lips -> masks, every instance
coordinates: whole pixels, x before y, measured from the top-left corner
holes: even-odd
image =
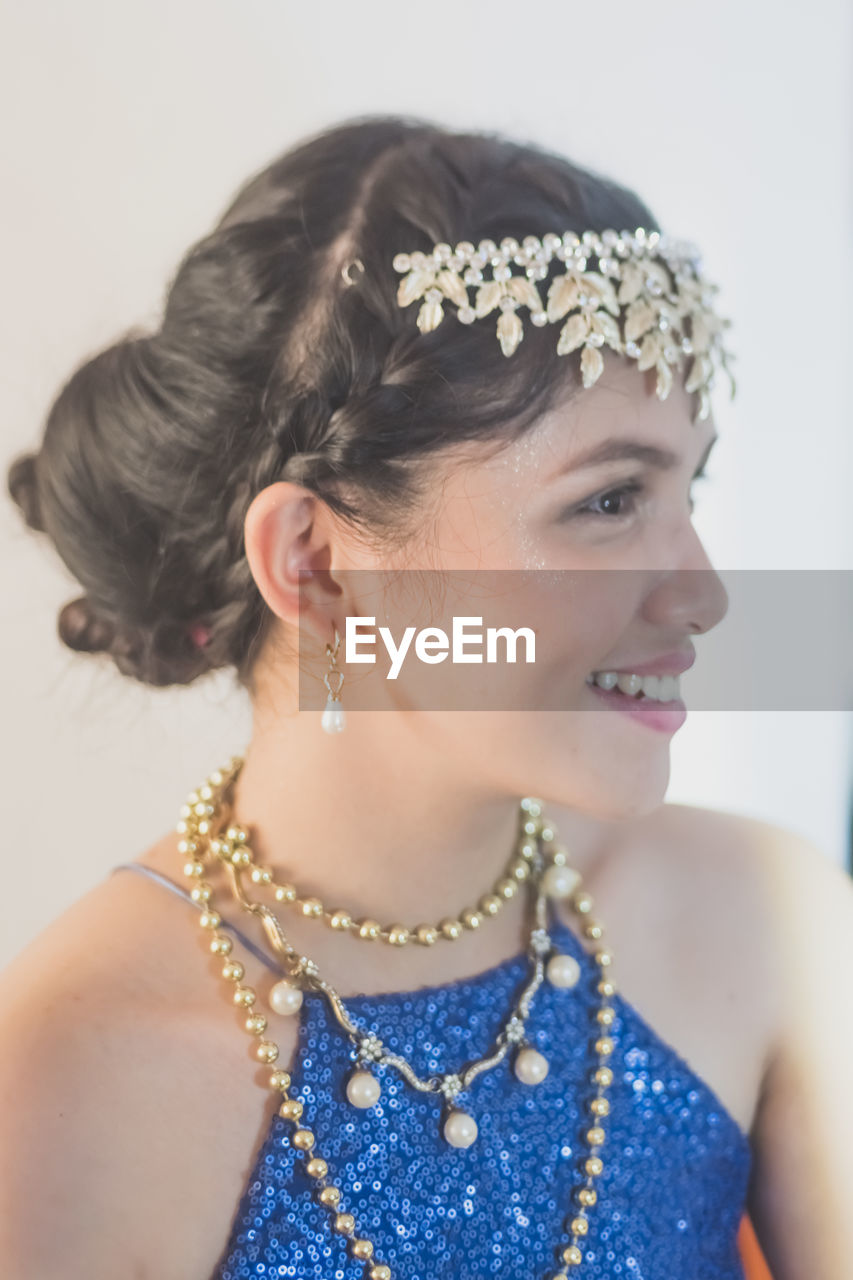
[[[603,666],[592,673],[594,675],[602,671],[613,671],[619,674],[656,675],[678,675],[691,667],[695,661],[696,655],[695,650],[691,647],[684,649],[669,651],[650,658],[639,658],[635,660],[620,660]]]

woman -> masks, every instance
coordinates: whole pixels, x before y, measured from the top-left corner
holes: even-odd
[[[346,122],[293,148],[243,188],[214,231],[189,252],[171,285],[159,331],[132,333],[79,368],[54,402],[40,450],[14,463],[8,482],[31,527],[46,531],[85,592],[61,611],[60,635],[72,649],[108,653],[123,673],[150,685],[187,684],[216,668],[234,667],[253,704],[250,744],[191,791],[174,830],[82,897],[15,960],[1,989],[5,1056],[5,1274],[17,1277],[455,1276],[739,1277],[738,1231],[748,1210],[776,1280],[840,1276],[853,1242],[839,1205],[850,1180],[850,1100],[836,1065],[851,1054],[850,1016],[830,995],[832,977],[850,970],[853,904],[845,875],[793,832],[733,815],[665,802],[671,736],[684,717],[674,677],[694,659],[693,639],[723,620],[727,598],[691,525],[692,489],[715,440],[703,354],[726,356],[698,289],[677,361],[662,354],[668,293],[643,292],[633,349],[613,289],[630,271],[661,230],[635,194],[562,158],[491,135],[457,134],[408,118]],[[346,659],[346,618],[375,616],[407,569],[425,577],[422,605],[475,571],[525,574],[632,569],[588,578],[572,609],[552,590],[539,604],[545,662],[489,685],[488,718],[469,713],[458,674],[432,702],[416,672],[398,686]],[[561,232],[643,230],[596,257]],[[646,338],[662,345],[650,368],[638,355]],[[304,694],[324,682],[328,711]],[[583,460],[606,443],[611,460]]]

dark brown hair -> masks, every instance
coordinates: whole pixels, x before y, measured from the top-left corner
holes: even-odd
[[[46,533],[84,591],[59,613],[58,634],[71,649],[108,653],[122,672],[152,685],[185,684],[209,670],[232,665],[248,689],[255,659],[274,619],[250,572],[243,541],[243,521],[254,495],[279,479],[296,481],[320,497],[337,515],[380,543],[404,542],[416,527],[428,470],[417,461],[462,441],[506,442],[528,428],[578,376],[576,362],[556,355],[553,333],[529,326],[515,355],[504,358],[490,321],[462,326],[449,318],[427,335],[415,327],[416,306],[399,308],[393,255],[446,243],[586,229],[660,229],[646,206],[630,191],[555,154],[490,133],[456,132],[409,117],[372,116],[349,120],[303,141],[244,184],[214,229],[185,254],[168,288],[161,325],[153,334],[134,328],[75,370],[50,407],[40,448],[13,461],[7,485],[30,527]],[[340,267],[357,256],[365,267],[353,287],[345,287]],[[192,623],[204,623],[210,638],[201,648],[189,635]]]

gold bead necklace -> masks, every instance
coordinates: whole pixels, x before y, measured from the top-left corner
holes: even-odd
[[[308,919],[321,920],[330,928],[367,941],[379,940],[398,948],[411,943],[429,947],[442,940],[454,941],[468,931],[476,931],[486,921],[497,916],[505,903],[516,895],[520,884],[529,874],[529,865],[535,851],[530,835],[523,832],[504,869],[487,892],[480,897],[476,908],[468,907],[433,924],[425,923],[409,926],[399,923],[383,925],[371,918],[357,919],[344,908],[329,909],[317,895],[303,895],[291,881],[277,883],[270,869],[254,863],[246,831],[236,823],[228,826],[218,841],[221,851],[236,864],[250,868],[251,881],[268,889],[276,901],[295,910]],[[228,785],[233,784],[243,765],[243,759],[233,757],[225,773]]]
[[[501,1062],[512,1047],[516,1049],[515,1074],[523,1084],[536,1085],[547,1075],[548,1063],[538,1051],[524,1044],[524,1026],[533,996],[545,975],[558,989],[574,986],[581,972],[574,957],[553,952],[546,916],[546,898],[566,899],[583,922],[583,935],[600,943],[603,927],[589,916],[593,900],[579,888],[580,873],[566,865],[565,852],[557,843],[554,826],[543,817],[540,803],[531,797],[520,801],[520,842],[529,844],[531,852],[520,857],[526,871],[515,882],[528,881],[536,896],[528,950],[533,974],[497,1039],[495,1051],[462,1070],[420,1080],[402,1055],[388,1054],[379,1038],[356,1027],[334,988],[320,976],[316,963],[293,949],[272,909],[249,899],[240,878],[249,869],[254,883],[272,883],[255,874],[247,833],[234,822],[221,834],[229,815],[225,795],[243,764],[239,757],[232,757],[227,768],[215,770],[202,786],[190,793],[178,820],[179,852],[186,857],[184,873],[194,881],[192,896],[201,908],[199,925],[210,934],[209,951],[223,957],[222,978],[234,986],[233,1002],[246,1012],[243,1028],[256,1040],[255,1059],[272,1066],[279,1057],[279,1046],[265,1037],[269,1020],[252,1008],[258,997],[254,989],[242,984],[245,967],[231,957],[233,940],[218,929],[223,920],[213,905],[213,887],[202,879],[206,859],[220,860],[226,868],[236,902],[245,910],[259,917],[271,944],[284,963],[288,973],[268,993],[271,1010],[287,1017],[301,1008],[303,988],[323,992],[338,1021],[359,1049],[359,1068],[348,1082],[347,1095],[352,1105],[364,1109],[374,1106],[382,1089],[366,1065],[372,1062],[396,1066],[411,1085],[424,1091],[441,1093],[450,1109],[444,1121],[444,1135],[451,1146],[468,1147],[478,1136],[474,1118],[455,1106],[456,1096],[477,1075]],[[594,1119],[585,1136],[591,1152],[584,1162],[585,1180],[571,1192],[577,1206],[570,1221],[571,1241],[560,1250],[561,1269],[552,1280],[563,1280],[582,1263],[583,1255],[577,1241],[588,1233],[587,1211],[598,1201],[593,1182],[604,1171],[599,1152],[606,1135],[600,1120],[610,1112],[606,1092],[614,1076],[606,1062],[615,1045],[608,1032],[616,1012],[607,1002],[616,992],[611,978],[603,972],[595,985],[600,998],[594,1044],[598,1064],[590,1076],[597,1092],[587,1106]],[[392,1280],[391,1267],[376,1260],[374,1243],[357,1232],[354,1215],[341,1210],[341,1189],[330,1180],[329,1162],[316,1151],[316,1134],[302,1123],[303,1103],[290,1095],[291,1075],[282,1068],[273,1068],[267,1084],[280,1099],[279,1115],[293,1125],[288,1141],[301,1154],[319,1202],[332,1213],[331,1230],[348,1238],[352,1256],[367,1263],[366,1280]],[[598,945],[592,957],[604,971],[612,964],[612,952]],[[553,847],[546,867],[541,845]]]

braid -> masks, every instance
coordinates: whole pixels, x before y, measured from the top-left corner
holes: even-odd
[[[160,328],[150,335],[132,331],[81,365],[62,387],[49,412],[41,448],[13,462],[7,484],[29,527],[46,533],[83,590],[59,614],[58,635],[73,650],[107,653],[122,672],[150,684],[187,683],[218,667],[234,667],[245,686],[274,619],[253,577],[244,546],[245,517],[256,494],[282,479],[302,487],[355,529],[383,547],[406,542],[423,523],[423,503],[430,489],[429,455],[469,439],[488,449],[527,429],[575,376],[541,329],[531,331],[513,362],[504,360],[486,326],[443,326],[422,336],[397,301],[397,281],[390,267],[395,254],[475,236],[494,239],[558,225],[657,227],[647,207],[633,194],[561,157],[488,134],[454,133],[427,122],[399,117],[367,117],[322,132],[287,152],[244,185],[214,229],[187,252],[169,286]]]

